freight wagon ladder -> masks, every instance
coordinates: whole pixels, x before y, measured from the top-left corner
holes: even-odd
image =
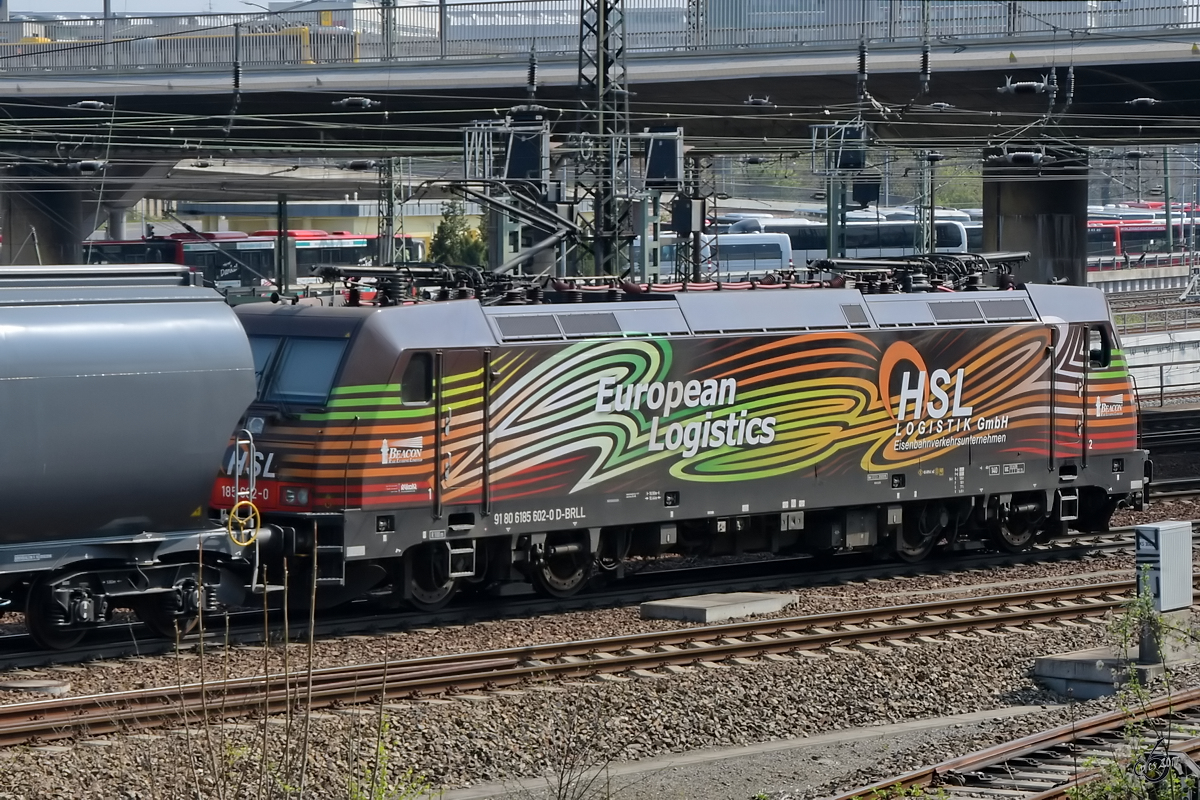
[[[253,517],[253,525],[258,526],[258,514],[254,504],[256,497],[256,448],[253,435],[248,429],[242,429],[237,432],[234,443],[235,465],[233,472],[233,497],[234,505],[231,510],[231,515],[237,515],[240,509],[246,509],[249,513],[238,517],[243,530]],[[282,590],[283,586],[272,585],[259,581],[261,567],[259,542],[256,530],[251,543],[254,553],[250,589],[253,594],[262,594]]]
[[[256,449],[253,436],[248,429],[240,429],[236,435],[234,445],[234,451],[235,455],[233,473],[233,501],[235,506],[243,501],[253,503],[256,495],[255,473],[256,455]]]

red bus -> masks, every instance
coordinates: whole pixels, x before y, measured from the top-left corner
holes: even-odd
[[[274,240],[262,237],[253,237],[243,232],[204,232],[196,234],[185,232],[126,241],[91,240],[84,242],[84,262],[90,264],[175,263],[189,266],[201,274],[204,285],[219,288],[260,286],[274,276],[275,269]]]
[[[1110,269],[1142,265],[1164,266],[1176,262],[1183,263],[1182,252],[1186,250],[1190,223],[1172,222],[1172,248],[1168,249],[1167,228],[1165,221],[1140,220],[1094,220],[1087,223],[1087,248],[1089,269]]]
[[[250,234],[235,231],[223,232],[176,233],[163,237],[154,236],[132,241],[91,240],[84,243],[84,262],[91,264],[175,263],[187,265],[202,273],[204,285],[219,288],[256,287],[269,286],[276,278],[276,230],[262,230]],[[289,260],[299,284],[319,282],[312,272],[319,266],[365,265],[374,263],[377,253],[376,236],[317,230],[288,230]],[[405,235],[408,260],[419,261],[424,259],[424,240]]]

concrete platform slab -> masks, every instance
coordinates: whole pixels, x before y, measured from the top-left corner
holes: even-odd
[[[69,681],[29,678],[24,679],[0,681],[0,692],[16,692],[39,693],[60,696],[69,694],[71,685]]]
[[[1129,681],[1130,674],[1136,674],[1140,684],[1144,685],[1149,681],[1162,675],[1165,670],[1164,664],[1137,664],[1135,652],[1119,653],[1109,646],[1052,655],[1035,659],[1033,672],[1036,680],[1044,686],[1059,695],[1082,700],[1114,695],[1122,685]]]
[[[641,603],[641,618],[646,619],[668,619],[708,623],[777,612],[795,603],[795,595],[745,592],[710,594]]]
[[[946,717],[918,720],[879,726],[846,729],[804,737],[774,740],[750,745],[696,750],[637,761],[606,764],[603,780],[621,778],[619,796],[695,798],[726,797],[729,785],[724,778],[751,763],[754,773],[761,773],[762,762],[749,761],[771,753],[784,754],[800,763],[807,761],[804,751],[825,753],[819,748],[848,745],[853,742],[915,735],[925,731],[1023,716],[1047,710],[1047,706],[1022,706],[987,710]],[[555,778],[528,778],[447,791],[441,795],[442,800],[524,800],[555,797]],[[700,788],[689,791],[683,787],[688,776],[705,775],[699,780],[712,782]],[[667,782],[664,786],[641,785],[641,781],[656,775],[663,776]],[[748,793],[740,792],[734,796],[745,797]],[[702,772],[711,766],[712,772]]]

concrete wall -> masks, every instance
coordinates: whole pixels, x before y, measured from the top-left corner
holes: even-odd
[[[985,151],[983,196],[984,202],[984,251],[1030,251],[1031,258],[1016,269],[1018,281],[1047,283],[1055,279],[1065,279],[1073,285],[1086,285],[1086,233],[1088,194],[1088,168],[1085,153],[1064,150],[1047,152],[1027,146],[1024,151],[1037,154],[1040,161],[1036,166],[1016,166],[1005,161],[1013,152],[993,148]]]

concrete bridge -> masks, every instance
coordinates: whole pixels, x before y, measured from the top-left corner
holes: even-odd
[[[681,120],[690,136],[716,147],[763,148],[763,139],[806,139],[809,124],[846,116],[855,102],[858,41],[867,41],[871,105],[866,109],[880,136],[901,141],[988,140],[1048,121],[1061,137],[1084,143],[1123,143],[1142,136],[1190,142],[1197,137],[1190,118],[1200,112],[1200,0],[1124,0],[1116,4],[1081,0],[807,0],[626,0],[626,43],[635,127]],[[539,102],[566,110],[575,106],[580,0],[515,0],[475,2],[429,0],[419,4],[329,11],[66,20],[0,24],[0,90],[15,118],[32,123],[125,121],[100,135],[57,123],[52,138],[37,130],[5,130],[6,145],[34,154],[97,142],[146,153],[178,153],[182,145],[277,154],[279,147],[370,152],[398,146],[458,145],[457,125],[504,109],[523,98],[530,48],[541,62]],[[920,94],[921,51],[930,48],[930,91]],[[333,100],[364,95],[379,105],[336,109]],[[235,63],[240,65],[238,103],[233,107]],[[154,117],[187,114],[191,124]],[[239,122],[228,131],[225,118],[236,111]],[[997,91],[1015,82],[1017,91]]]
[[[812,124],[844,120],[861,111],[877,136],[900,146],[1009,142],[1050,148],[1044,162],[991,168],[985,188],[985,247],[1035,251],[1034,278],[1065,274],[1081,281],[1088,156],[1071,145],[1122,145],[1138,139],[1194,142],[1200,101],[1200,0],[1131,0],[1099,4],[1081,0],[788,0],[626,0],[626,44],[634,128],[680,124],[695,152],[805,149]],[[401,152],[459,152],[462,123],[495,116],[524,99],[529,50],[540,60],[538,101],[567,117],[577,106],[579,0],[515,0],[474,2],[432,1],[339,11],[140,17],[12,23],[0,35],[0,90],[6,99],[5,149],[51,165],[24,168],[22,192],[3,208],[10,226],[61,175],[57,163],[117,157],[146,164],[190,154],[227,158],[298,155],[345,157]],[[869,104],[855,104],[859,41],[867,42]],[[36,214],[42,225],[73,216],[69,208],[53,206]],[[921,93],[922,50],[929,46],[929,91]]]

